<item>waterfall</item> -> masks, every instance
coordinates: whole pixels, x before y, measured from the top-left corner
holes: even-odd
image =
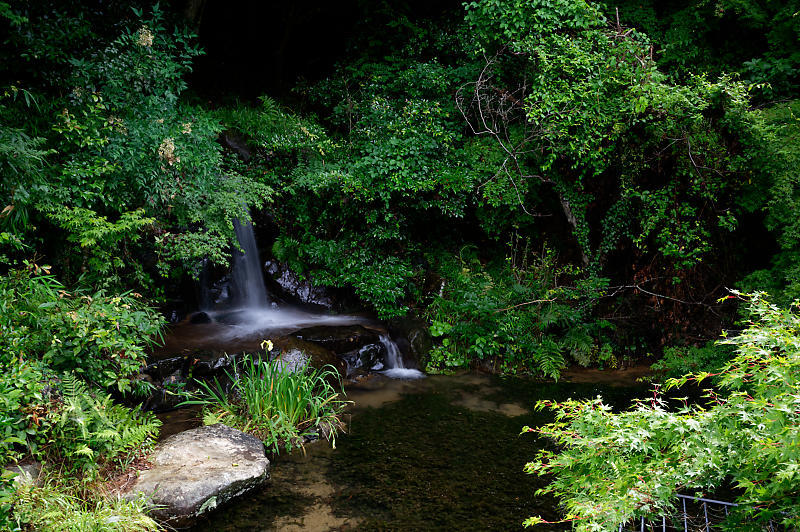
[[[387,335],[381,334],[379,338],[380,343],[385,347],[386,351],[385,369],[382,373],[390,378],[401,379],[416,379],[423,378],[426,374],[416,369],[406,368],[403,359],[402,354],[396,343]]]
[[[223,310],[213,310],[212,295],[207,288],[209,273],[206,265],[200,275],[202,283],[199,298],[200,311],[193,317],[202,318],[190,322],[194,324],[213,322],[230,326],[226,332],[219,332],[216,328],[214,334],[221,337],[241,339],[255,337],[262,339],[267,338],[272,334],[284,335],[289,332],[308,327],[325,326],[336,326],[370,324],[369,320],[359,316],[318,314],[290,306],[271,303],[267,292],[252,223],[240,223],[237,219],[233,225],[241,249],[233,249],[233,262],[230,280],[229,304]],[[380,334],[379,339],[386,352],[383,375],[395,379],[418,379],[426,376],[422,371],[408,367],[398,346],[387,334]]]
[[[253,229],[252,223],[241,224],[237,219],[234,223],[234,229],[242,251],[234,249],[233,253],[232,286],[232,300],[235,306],[247,308],[264,308],[269,306],[269,300],[264,282],[260,259]]]
[[[406,369],[402,359],[402,355],[396,343],[389,338],[388,335],[380,335],[379,339],[381,343],[386,349],[387,353],[385,367],[388,369]]]

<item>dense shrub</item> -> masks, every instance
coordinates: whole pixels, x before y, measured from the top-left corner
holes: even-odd
[[[117,497],[109,497],[99,493],[89,497],[76,495],[71,487],[62,483],[56,478],[45,478],[42,486],[24,485],[17,488],[10,500],[15,508],[13,518],[8,521],[9,529],[25,530],[30,529],[51,532],[99,532],[103,531],[126,532],[154,532],[162,529],[155,520],[147,515],[147,501],[142,499],[130,501]]]
[[[9,365],[14,358],[19,363],[39,360],[54,371],[73,371],[89,382],[100,387],[114,387],[121,392],[133,391],[131,377],[138,372],[146,357],[146,349],[157,340],[164,318],[141,302],[141,296],[134,293],[111,296],[98,292],[91,295],[68,291],[50,275],[34,275],[29,269],[13,270],[0,280],[0,361]]]
[[[557,421],[535,429],[525,428],[557,442],[559,450],[543,450],[525,469],[530,473],[553,476],[551,483],[541,491],[559,496],[564,504],[568,520],[579,530],[613,530],[626,521],[640,517],[654,518],[677,512],[675,495],[680,491],[708,493],[725,485],[734,485],[738,507],[729,519],[729,524],[746,517],[766,524],[770,519],[790,527],[800,519],[797,484],[800,411],[800,305],[797,301],[788,309],[777,308],[758,293],[744,297],[751,317],[742,333],[718,341],[736,350],[733,357],[715,376],[716,388],[707,391],[706,406],[683,405],[671,410],[657,388],[651,400],[642,400],[629,410],[616,414],[600,399],[560,403],[540,402],[537,407],[555,410]],[[690,382],[701,383],[711,375],[705,370],[667,381],[667,390]],[[534,524],[542,521],[532,517],[525,524]]]
[[[576,268],[557,266],[555,252],[547,250],[528,263],[527,249],[521,247],[500,264],[482,264],[473,249],[463,248],[457,260],[448,255],[438,257],[437,268],[443,275],[440,291],[428,308],[432,333],[443,338],[432,354],[429,369],[439,369],[476,363],[495,366],[502,371],[525,371],[557,378],[562,368],[574,360],[586,366],[602,357],[611,357],[608,345],[601,345],[596,339],[608,324],[593,321],[590,315],[592,303],[603,290],[608,280],[598,278],[584,279]]]

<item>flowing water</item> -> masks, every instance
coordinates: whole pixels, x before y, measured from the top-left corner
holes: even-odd
[[[307,327],[360,325],[380,330],[380,341],[386,350],[385,375],[399,379],[417,379],[425,376],[418,370],[405,367],[400,350],[379,323],[361,316],[315,313],[289,305],[272,302],[264,284],[263,270],[252,224],[244,224],[234,221],[234,227],[241,249],[234,249],[229,292],[222,310],[213,310],[208,289],[207,269],[203,270],[203,282],[201,297],[201,308],[203,319],[198,321],[189,319],[173,327],[166,339],[165,344],[154,353],[155,359],[169,357],[181,353],[258,351],[263,340],[279,337]]]
[[[384,369],[381,373],[391,378],[398,379],[417,379],[426,377],[424,373],[416,369],[410,368],[406,368],[402,355],[396,343],[391,340],[388,335],[382,333],[379,338],[387,353],[385,360]]]
[[[221,509],[197,524],[193,530],[237,531],[432,530],[517,530],[528,515],[539,515],[552,521],[559,517],[557,506],[552,498],[534,496],[542,481],[523,472],[524,465],[544,443],[531,434],[519,435],[523,425],[535,426],[548,421],[548,414],[531,410],[537,398],[563,400],[569,397],[593,397],[600,394],[613,405],[624,406],[632,396],[645,394],[643,387],[621,388],[607,385],[538,383],[519,379],[469,374],[454,376],[433,376],[420,380],[394,380],[378,375],[347,388],[349,399],[355,402],[345,420],[349,421],[349,433],[338,437],[335,450],[325,442],[310,443],[305,450],[273,458],[271,479],[265,487]],[[556,525],[536,530],[562,530]]]
[[[406,367],[401,352],[380,324],[362,317],[321,314],[271,303],[264,286],[260,261],[251,225],[235,225],[243,252],[235,253],[229,309],[204,311],[202,321],[187,320],[170,331],[164,353],[222,350],[229,352],[258,349],[261,340],[310,326],[359,324],[378,331],[386,353],[383,371],[346,386],[347,398],[354,402],[345,416],[349,431],[337,439],[335,450],[328,442],[316,442],[299,451],[274,457],[270,480],[264,487],[216,511],[195,525],[193,531],[222,531],[447,530],[516,530],[532,514],[556,521],[560,516],[554,499],[533,496],[543,482],[523,472],[523,467],[545,443],[531,434],[519,435],[523,425],[535,426],[548,421],[547,414],[530,410],[537,399],[563,400],[569,397],[593,397],[601,393],[610,404],[625,405],[634,394],[642,395],[642,388],[615,388],[609,384],[552,384],[474,374],[426,377],[421,371]],[[160,415],[165,422],[164,436],[198,423],[196,412],[183,410]]]
[[[268,307],[269,300],[264,282],[260,258],[253,229],[252,223],[241,224],[237,219],[234,223],[234,228],[241,250],[235,249],[233,253],[233,266],[231,278],[232,282],[232,299],[234,304],[241,308],[260,309]]]

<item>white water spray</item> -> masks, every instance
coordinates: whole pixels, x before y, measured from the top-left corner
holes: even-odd
[[[406,368],[403,359],[402,354],[396,343],[390,339],[389,335],[380,335],[379,340],[386,350],[386,368],[382,373],[390,378],[401,379],[416,379],[423,378],[426,374],[416,369]]]
[[[259,254],[253,229],[252,223],[241,224],[237,219],[234,223],[234,229],[242,251],[235,249],[233,253],[232,283],[233,287],[233,300],[236,305],[245,308],[266,308],[270,304],[263,278]]]

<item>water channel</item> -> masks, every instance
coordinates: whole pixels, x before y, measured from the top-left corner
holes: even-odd
[[[230,531],[441,530],[521,530],[521,522],[530,515],[540,515],[550,520],[558,520],[558,508],[553,498],[533,496],[542,481],[523,472],[523,466],[544,443],[531,434],[519,435],[523,425],[537,425],[548,420],[547,413],[533,412],[531,407],[539,398],[593,397],[600,394],[610,403],[623,408],[633,396],[645,394],[645,387],[582,383],[543,383],[521,379],[469,373],[451,376],[432,376],[416,380],[401,380],[375,375],[347,387],[347,397],[354,402],[347,413],[348,433],[337,438],[336,448],[323,441],[306,445],[305,450],[272,457],[271,479],[264,487],[220,509],[196,524],[192,531]],[[187,418],[187,412],[178,411],[164,416],[169,427],[185,428],[196,421]],[[554,526],[536,530],[562,530],[566,528]]]

